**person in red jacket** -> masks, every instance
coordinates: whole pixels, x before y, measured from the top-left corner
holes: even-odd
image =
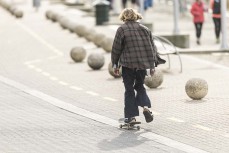
[[[205,10],[203,2],[200,0],[196,0],[192,5],[191,9],[191,13],[193,16],[193,20],[196,30],[197,44],[200,45],[200,40],[202,28],[204,21],[204,12]]]

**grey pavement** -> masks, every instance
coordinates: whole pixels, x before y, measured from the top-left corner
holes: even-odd
[[[12,152],[113,152],[182,152],[182,146],[171,147],[171,143],[178,142],[209,152],[229,152],[229,118],[228,114],[229,107],[228,100],[229,70],[227,66],[216,64],[207,60],[202,60],[189,56],[182,56],[184,67],[184,72],[180,74],[177,57],[171,55],[172,69],[167,71],[166,66],[160,67],[165,73],[163,85],[157,89],[146,89],[152,102],[155,121],[149,124],[145,123],[142,113],[138,119],[142,122],[141,128],[146,132],[162,136],[171,140],[158,142],[155,138],[147,138],[135,131],[121,130],[108,124],[104,124],[82,115],[58,108],[44,100],[33,96],[24,91],[1,83],[1,101],[0,106],[1,110],[0,133],[0,151],[5,153]],[[74,20],[103,32],[107,35],[111,35],[115,32],[108,26],[94,27],[94,18],[82,16],[78,10],[67,8],[60,4],[52,5],[45,0],[40,11],[36,13],[29,3],[23,3],[19,6],[26,12],[24,18],[18,20],[0,7],[0,38],[1,54],[0,75],[60,100],[71,105],[108,118],[112,120],[117,120],[123,116],[123,95],[124,89],[121,79],[115,79],[110,76],[107,69],[110,61],[110,54],[105,52],[100,48],[95,48],[92,43],[60,27],[58,23],[53,23],[45,18],[45,11],[51,8],[60,10],[67,15],[74,16]],[[74,63],[69,56],[70,49],[77,45],[88,47],[87,56],[93,52],[103,53],[105,60],[105,65],[100,71],[93,71],[88,67],[86,59],[81,63]],[[184,89],[185,84],[191,77],[200,77],[205,79],[209,86],[209,93],[203,100],[197,101],[188,98]],[[171,23],[170,19],[165,22],[162,18],[166,25]],[[161,27],[161,30],[172,30]],[[169,16],[165,12],[164,17]]]

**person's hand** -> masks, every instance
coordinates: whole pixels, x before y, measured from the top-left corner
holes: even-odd
[[[120,75],[119,68],[114,68],[113,71],[116,76],[119,76]]]
[[[155,72],[155,69],[150,69],[150,75],[153,76]]]

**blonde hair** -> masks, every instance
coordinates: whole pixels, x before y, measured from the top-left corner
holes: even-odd
[[[140,19],[142,19],[142,15],[135,10],[131,8],[125,8],[121,13],[119,17],[120,20],[124,22],[129,21],[136,21]]]

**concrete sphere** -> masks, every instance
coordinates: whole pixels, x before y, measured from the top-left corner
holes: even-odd
[[[193,78],[189,80],[188,80],[185,86],[185,90],[187,95],[191,98],[195,100],[199,100],[203,98],[207,95],[208,91],[208,85],[206,81],[202,79],[198,78]]]
[[[160,86],[162,84],[163,80],[163,74],[161,70],[157,69],[156,70],[153,76],[146,76],[145,80],[144,81],[145,85],[149,87],[150,88],[156,88]]]
[[[3,3],[1,3],[4,8],[8,10],[9,10],[11,5],[10,2],[6,1],[0,1]]]
[[[75,47],[71,49],[70,55],[71,57],[75,62],[79,62],[83,61],[86,56],[86,50],[82,47]]]
[[[45,14],[47,19],[51,19],[52,13],[52,11],[51,10],[47,10]]]
[[[94,29],[89,29],[88,33],[89,34],[85,35],[85,38],[89,41],[93,41],[95,37],[96,33]]]
[[[57,13],[59,14],[56,16],[57,23],[58,22],[59,24],[62,19],[63,18],[64,18],[66,17],[62,14]]]
[[[76,27],[79,25],[75,22],[70,20],[69,21],[68,25],[67,23],[67,28],[70,32],[74,32]]]
[[[56,12],[51,12],[53,13],[49,13],[51,14],[49,15],[51,20],[54,22],[56,22],[58,17],[60,14]]]
[[[103,34],[97,33],[96,34],[93,41],[94,42],[96,46],[101,47],[103,40],[104,39],[107,37]]]
[[[68,18],[66,17],[62,17],[61,19],[60,17],[59,23],[63,29],[66,29],[68,24],[68,22],[70,22]]]
[[[107,52],[111,52],[114,39],[112,38],[106,38],[105,40],[104,38],[101,44],[102,48]]]
[[[14,6],[10,6],[9,10],[12,15],[13,15],[15,11],[17,8]]]
[[[115,78],[120,78],[121,77],[121,73],[122,71],[121,66],[119,70],[120,74],[118,76],[114,74],[113,67],[112,66],[112,62],[110,62],[108,66],[108,70],[110,75],[111,75]]]
[[[16,17],[17,18],[22,18],[23,16],[23,12],[21,10],[17,10],[17,8],[14,12],[14,14]]]
[[[99,70],[104,64],[105,60],[104,56],[101,54],[95,53],[91,53],[93,54],[90,54],[87,61],[89,66],[93,69],[95,70]]]
[[[83,25],[77,25],[74,30],[77,35],[81,37],[85,36],[85,34],[86,36],[88,32],[89,34],[89,32],[88,28]]]

